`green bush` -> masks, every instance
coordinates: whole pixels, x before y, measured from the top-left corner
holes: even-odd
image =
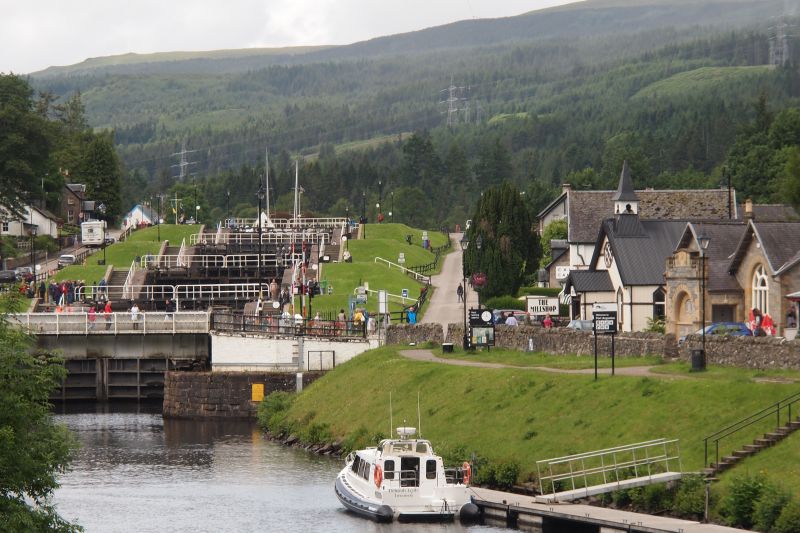
[[[520,300],[512,296],[497,296],[489,299],[483,302],[483,306],[492,309],[505,309],[526,310],[526,303],[524,300]]]
[[[665,319],[654,319],[648,316],[647,321],[647,326],[644,331],[648,332],[657,333],[665,333]]]
[[[685,517],[689,517],[698,519],[704,515],[705,509],[705,482],[703,476],[697,475],[686,475],[681,481],[677,491],[674,504],[674,511]]]
[[[790,494],[783,489],[769,483],[765,483],[761,495],[754,505],[753,516],[753,525],[756,530],[766,532],[772,530],[783,510],[791,500]],[[800,531],[800,529],[796,528],[792,531]]]
[[[764,481],[762,476],[756,476],[745,475],[733,478],[730,488],[722,503],[720,514],[730,526],[748,529],[752,528],[754,507],[755,503],[760,497],[764,488]]]
[[[332,441],[332,433],[329,424],[325,423],[318,423],[316,422],[309,425],[304,432],[302,440],[307,443],[312,444],[320,444],[327,443]]]
[[[520,467],[516,462],[510,461],[502,461],[504,462],[490,463],[486,464],[477,469],[474,475],[475,483],[477,484],[504,489],[508,489],[515,485],[520,471]]]
[[[258,423],[262,428],[267,430],[276,435],[285,436],[291,432],[292,426],[287,418],[288,412],[295,398],[295,394],[284,392],[274,392],[266,396],[259,406],[257,416]]]
[[[631,499],[633,504],[639,509],[651,513],[658,512],[671,507],[672,500],[667,490],[666,485],[659,483],[631,490]]]
[[[775,523],[772,532],[775,533],[797,533],[800,529],[800,501],[794,500],[787,504],[783,509]]]
[[[365,426],[360,426],[359,428],[347,435],[342,444],[342,450],[347,453],[364,448],[374,443],[370,438],[369,430]]]
[[[612,493],[612,500],[617,508],[625,508],[629,506],[632,502],[631,491],[627,489],[617,490]]]
[[[518,292],[518,296],[525,296],[529,295],[534,296],[558,296],[562,289],[560,288],[538,287],[521,287]]]

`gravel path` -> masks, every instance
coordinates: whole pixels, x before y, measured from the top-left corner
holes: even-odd
[[[566,374],[594,374],[594,368],[582,369],[564,369],[541,366],[520,366],[455,359],[446,359],[438,357],[429,350],[423,349],[411,349],[398,352],[404,357],[415,360],[460,366],[484,368],[505,369],[533,370]],[[616,375],[647,377],[666,379],[685,379],[689,377],[684,375],[664,374],[652,372],[653,366],[638,366],[634,367],[618,367],[615,371]],[[601,368],[597,370],[599,374],[611,374],[611,368]]]
[[[462,258],[462,253],[459,243],[463,233],[453,233],[448,235],[453,243],[453,250],[445,256],[440,274],[432,276],[431,283],[435,290],[426,310],[423,318],[419,323],[440,323],[446,331],[447,325],[451,323],[462,323],[464,319],[464,304],[458,302],[457,287],[463,281]],[[466,287],[467,298],[467,306],[477,307],[478,300],[477,293]]]

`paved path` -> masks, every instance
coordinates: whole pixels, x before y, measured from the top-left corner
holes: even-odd
[[[446,359],[438,357],[429,350],[418,349],[416,350],[402,350],[398,352],[403,356],[414,360],[461,366],[484,368],[503,369],[535,370],[555,373],[572,374],[594,374],[594,368],[578,369],[566,369],[541,366],[520,366],[456,359]],[[638,366],[634,367],[619,367],[614,370],[616,375],[648,377],[667,379],[687,379],[689,376],[669,374],[659,374],[652,371],[653,366]],[[611,368],[601,368],[597,370],[599,374],[611,374]]]
[[[477,499],[490,502],[503,503],[542,512],[543,514],[567,517],[589,518],[599,522],[607,522],[621,525],[623,530],[630,524],[635,524],[649,528],[653,531],[693,533],[730,533],[746,531],[712,524],[704,524],[697,522],[662,516],[657,516],[612,509],[581,504],[541,504],[534,502],[533,497],[522,495],[490,490],[472,486],[471,490]]]
[[[464,304],[458,302],[457,287],[463,281],[462,252],[459,243],[462,237],[463,233],[453,233],[448,235],[453,243],[453,251],[445,256],[440,274],[432,276],[431,283],[435,290],[428,307],[420,323],[440,323],[446,329],[449,323],[464,323]],[[466,287],[467,307],[477,307],[478,299],[477,294]]]

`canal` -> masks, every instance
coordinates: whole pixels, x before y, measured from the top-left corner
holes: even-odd
[[[343,461],[284,446],[265,439],[255,425],[246,422],[162,420],[159,406],[150,409],[140,406],[113,409],[100,405],[81,412],[59,412],[55,418],[72,430],[82,446],[69,473],[60,476],[61,487],[55,492],[54,501],[61,516],[84,526],[87,532],[247,532],[251,531],[292,532],[484,532],[505,530],[482,526],[462,527],[458,522],[447,524],[376,524],[345,512],[334,494],[332,483]]]

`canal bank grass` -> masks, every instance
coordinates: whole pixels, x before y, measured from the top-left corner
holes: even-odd
[[[728,380],[760,380],[766,382],[772,381],[782,383],[800,382],[800,371],[785,369],[747,369],[710,365],[705,372],[692,372],[690,362],[681,361],[664,364],[652,369],[652,372],[667,375],[687,375],[693,377],[701,377],[705,379]]]
[[[404,224],[396,223],[387,223],[383,224],[366,224],[366,240],[375,239],[386,239],[406,243],[406,239],[407,235],[411,235],[411,241],[413,246],[420,247],[422,243],[423,230],[412,228]],[[449,237],[439,231],[427,230],[428,236],[431,243],[431,247],[438,247],[444,245]]]
[[[491,348],[491,350],[479,349],[472,351],[465,351],[460,347],[454,347],[454,353],[445,353],[440,350],[433,350],[437,356],[444,359],[460,359],[470,361],[491,363],[525,367],[542,367],[574,370],[594,368],[595,361],[593,355],[575,355],[566,357],[539,352],[534,353],[503,349]],[[664,361],[658,356],[646,356],[644,357],[615,357],[615,364],[617,368],[661,365]],[[598,356],[598,368],[611,368],[611,357],[603,354]]]
[[[740,380],[696,379],[666,379],[602,375],[596,382],[591,375],[560,374],[532,369],[483,369],[409,360],[397,353],[405,347],[390,346],[367,352],[327,373],[296,397],[287,415],[294,433],[302,436],[311,431],[341,442],[354,442],[354,435],[388,435],[390,430],[389,395],[391,391],[393,426],[417,425],[417,398],[419,393],[422,435],[443,451],[461,449],[491,463],[514,462],[520,466],[519,482],[534,478],[538,460],[661,438],[679,438],[683,471],[699,471],[704,463],[703,437],[796,391],[797,385]],[[727,454],[767,429],[769,424],[725,441],[722,448]],[[784,465],[767,461],[767,475],[779,477],[786,475]],[[800,480],[794,479],[793,486],[800,486]]]
[[[341,309],[348,310],[348,297],[354,295],[354,289],[367,281],[371,290],[385,289],[391,294],[401,295],[403,289],[407,289],[410,298],[406,300],[406,305],[412,304],[419,295],[423,285],[398,270],[390,270],[383,265],[368,263],[335,263],[323,265],[322,278],[333,286],[333,294],[316,296],[312,301],[313,310],[337,312]],[[378,309],[378,298],[376,294],[368,294],[366,307],[369,312],[376,313]],[[403,304],[390,298],[390,311],[398,311],[402,309]]]

